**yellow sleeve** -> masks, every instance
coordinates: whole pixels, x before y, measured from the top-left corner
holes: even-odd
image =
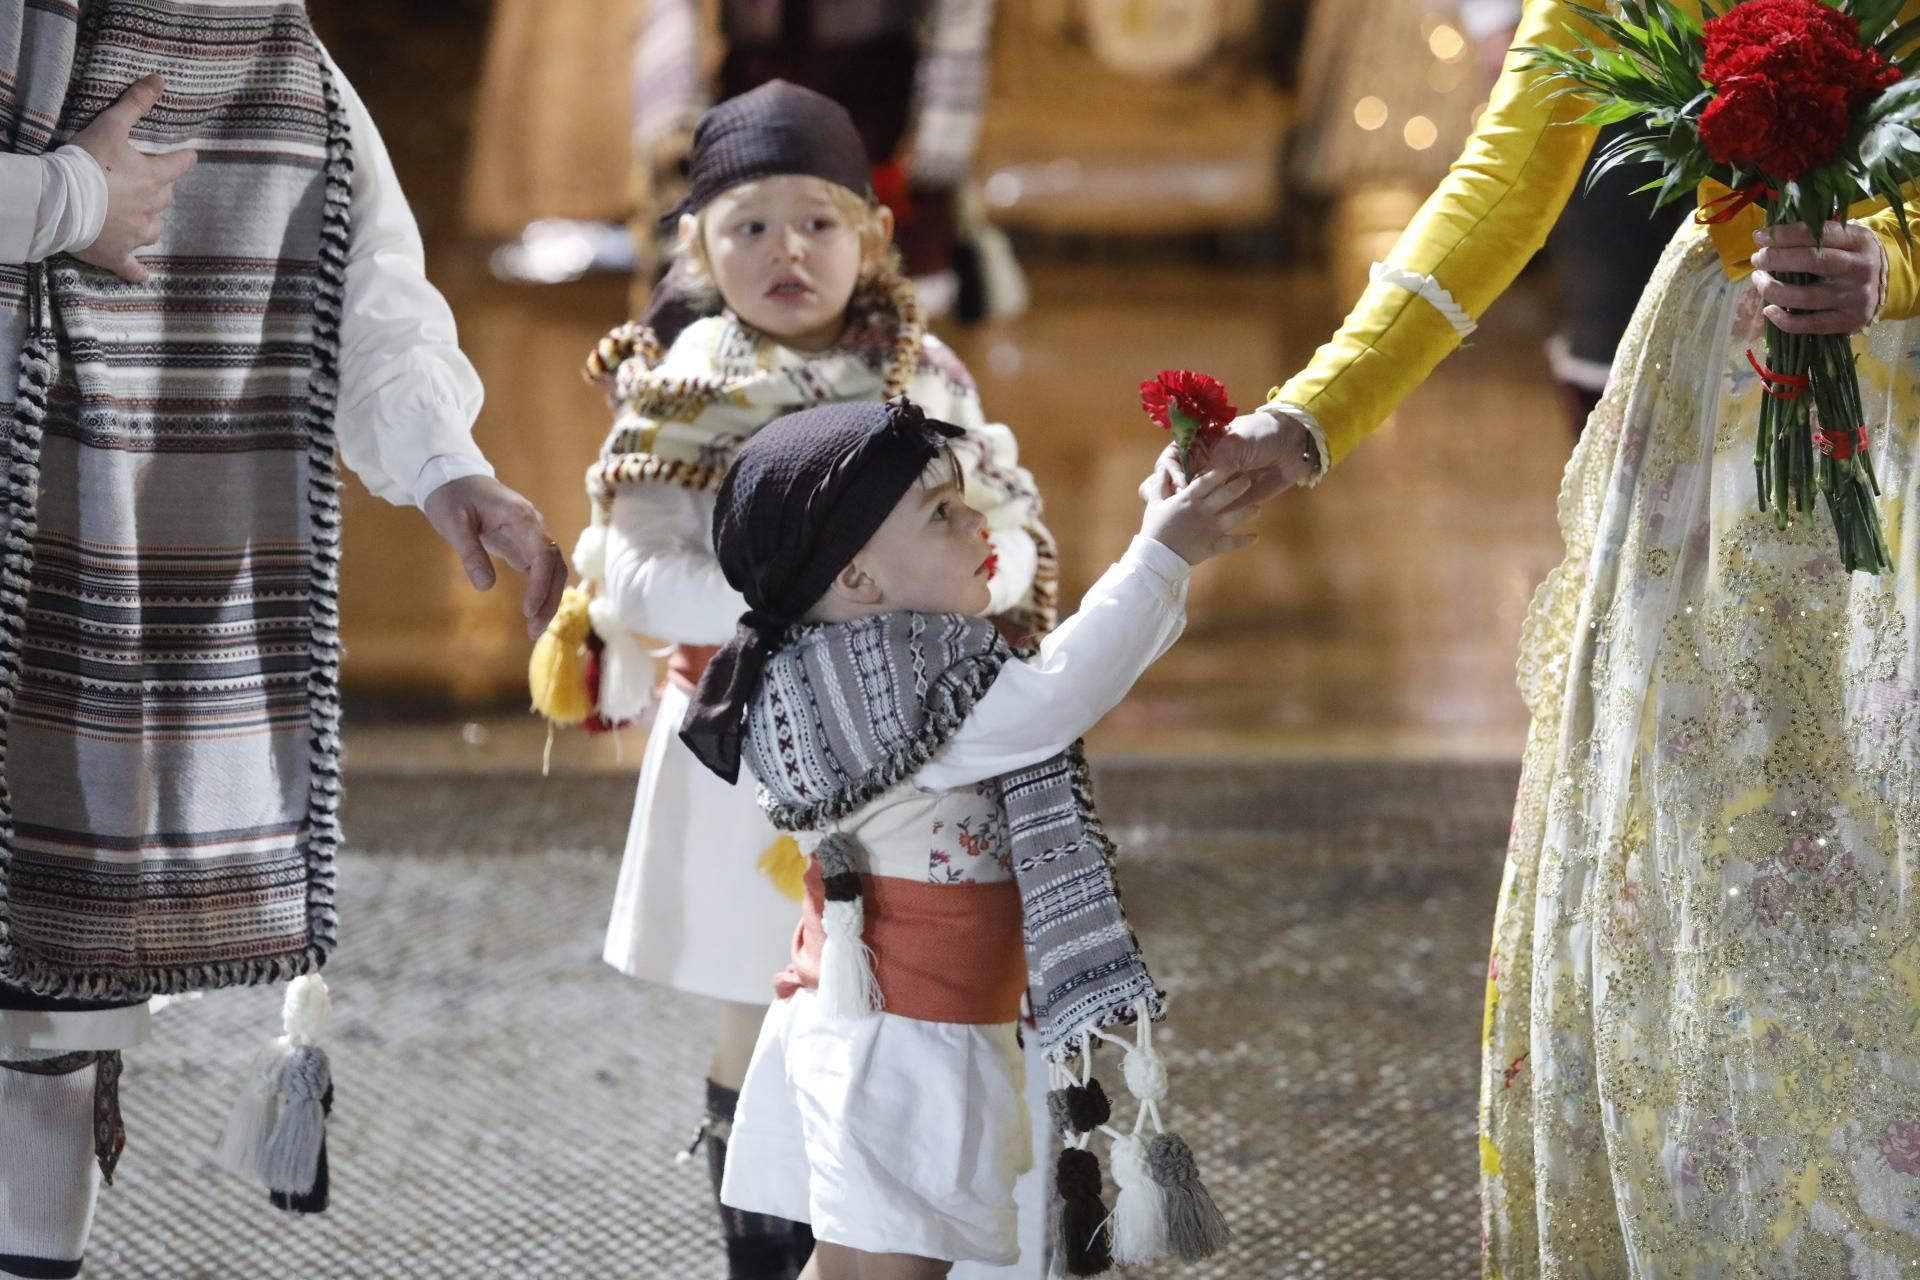
[[[1552,101],[1539,73],[1524,70],[1526,59],[1512,53],[1467,147],[1395,245],[1386,265],[1416,276],[1429,276],[1476,322],[1544,243],[1583,169],[1597,130],[1573,123],[1590,105],[1566,96]],[[1461,341],[1462,334],[1435,305],[1401,285],[1378,279],[1368,288],[1333,339],[1318,350],[1308,367],[1279,390],[1273,400],[1304,408],[1325,430],[1329,462],[1338,462],[1397,407]],[[1569,44],[1568,29],[1574,18],[1567,0],[1527,0],[1514,45]]]
[[[1887,270],[1880,319],[1905,321],[1920,313],[1920,264],[1915,261],[1920,253],[1920,193],[1910,194],[1905,204],[1905,214],[1915,242],[1910,242],[1902,236],[1897,218],[1890,206],[1858,220],[1880,237],[1885,250]]]

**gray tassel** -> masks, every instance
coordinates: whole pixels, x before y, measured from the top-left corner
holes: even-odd
[[[1153,1136],[1147,1150],[1147,1163],[1154,1180],[1164,1191],[1167,1241],[1170,1251],[1182,1261],[1193,1262],[1210,1257],[1231,1242],[1232,1232],[1201,1180],[1190,1148],[1181,1138],[1168,1132]]]
[[[277,1120],[262,1155],[261,1173],[270,1191],[303,1196],[311,1191],[317,1178],[325,1133],[326,1114],[323,1102],[331,1086],[330,1065],[325,1051],[308,1046],[296,1046],[289,1051],[282,1072]]]

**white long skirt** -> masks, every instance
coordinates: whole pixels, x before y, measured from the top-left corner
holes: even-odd
[[[670,685],[661,698],[645,751],[634,810],[608,928],[603,959],[623,973],[698,995],[763,1006],[773,1000],[772,979],[788,962],[801,908],[757,869],[760,857],[779,836],[758,808],[751,774],[743,769],[740,781],[731,786],[702,766],[676,736],[688,704],[688,695]]]
[[[1006,1266],[1019,1260],[1020,1245],[1014,1187],[1031,1163],[1032,1137],[1025,1100],[1026,1066],[1013,1023],[979,1026],[925,1022],[883,1013],[855,1020],[826,1017],[814,993],[802,990],[770,1010],[743,1086],[730,1142],[721,1200],[732,1207],[810,1223],[816,1239],[854,1249]]]

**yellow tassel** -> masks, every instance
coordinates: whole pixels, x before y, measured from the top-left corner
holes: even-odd
[[[757,869],[768,878],[782,894],[797,902],[803,899],[805,892],[805,876],[809,862],[801,852],[795,838],[784,834],[764,851],[757,863]]]
[[[590,632],[589,595],[579,587],[567,588],[557,613],[533,649],[529,664],[529,680],[533,709],[557,726],[573,726],[585,721],[593,712],[587,689],[585,669],[585,645]]]

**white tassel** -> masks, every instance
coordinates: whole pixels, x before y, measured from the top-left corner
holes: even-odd
[[[1114,1204],[1112,1246],[1113,1260],[1120,1265],[1134,1265],[1149,1262],[1165,1253],[1167,1244],[1165,1192],[1154,1180],[1147,1162],[1144,1144],[1135,1135],[1123,1135],[1113,1140],[1110,1156],[1110,1169],[1118,1191]]]
[[[310,1046],[319,1036],[331,1014],[331,995],[324,980],[317,972],[295,978],[289,984],[282,1010],[283,1025],[287,1036],[294,1046]]]
[[[603,596],[597,596],[589,604],[590,621],[603,646],[599,658],[599,690],[598,709],[602,719],[614,726],[638,719],[651,706],[656,677],[652,655],[622,620],[612,602]]]
[[[607,534],[605,525],[595,523],[589,525],[581,534],[576,543],[572,558],[572,567],[583,581],[596,584],[604,582]]]
[[[818,992],[824,1011],[831,1017],[853,1019],[864,1018],[884,1008],[884,999],[873,970],[874,958],[872,950],[864,941],[864,907],[859,898],[848,901],[826,901],[823,911],[824,939]]]

